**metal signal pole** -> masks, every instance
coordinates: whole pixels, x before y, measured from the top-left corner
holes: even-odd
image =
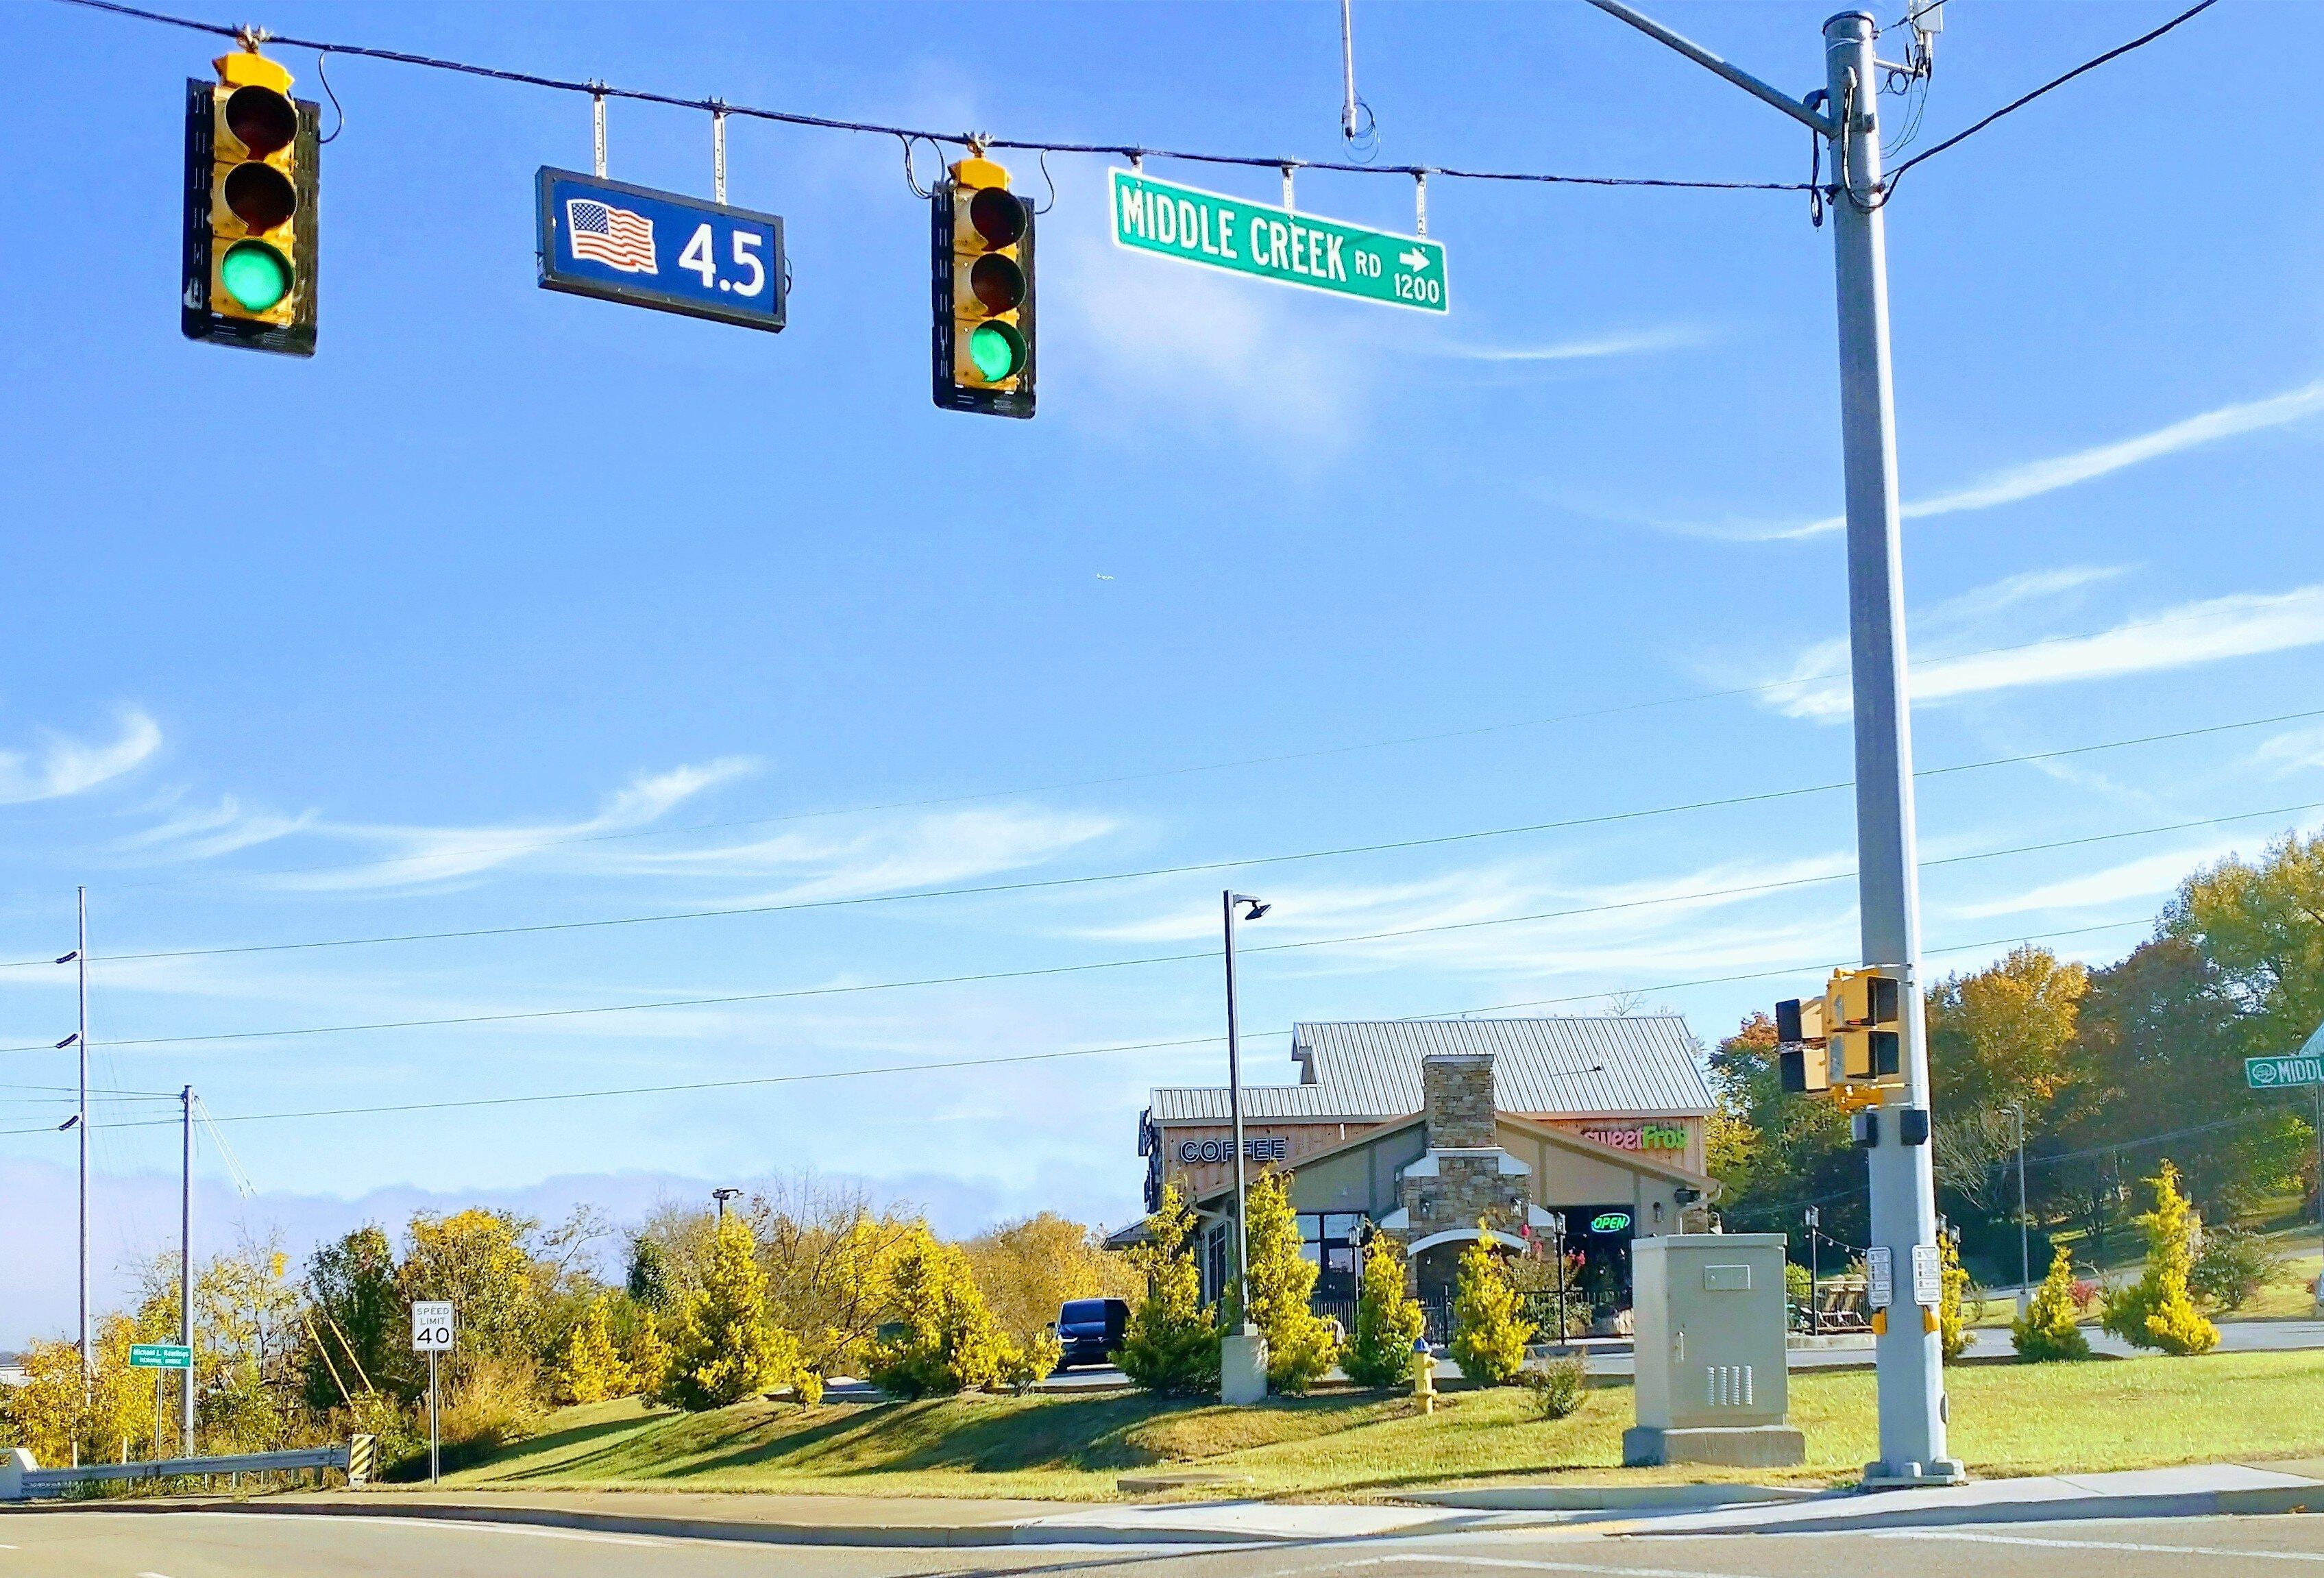
[[[78,1343],[85,1396],[89,1389],[93,1374],[89,1294],[89,1214],[88,1199],[90,1133],[88,1103],[88,983],[87,887],[77,888],[78,922],[76,957],[78,973],[78,1025],[76,1039],[78,1061]]]
[[[1837,189],[1833,211],[1856,770],[1861,941],[1865,962],[1900,978],[1902,1083],[1871,1115],[1877,1127],[1868,1156],[1872,1248],[1886,1250],[1901,1292],[1936,1269],[1936,1217],[1929,1140],[1929,1074],[1920,976],[1920,932],[1897,479],[1879,139],[1875,17],[1862,11],[1842,12],[1823,24],[1827,79],[1820,111],[1752,76],[1617,0],[1589,1],[1809,126],[1831,144]],[[1964,1478],[1962,1464],[1948,1456],[1941,1349],[1934,1308],[1900,1298],[1876,1340],[1880,1459],[1866,1467],[1867,1485],[1942,1484]],[[1918,1137],[1905,1140],[1908,1112]]]
[[[182,1130],[181,1177],[181,1243],[180,1298],[180,1340],[191,1355],[193,1338],[191,1323],[190,1174],[193,1153],[193,1090],[189,1084],[181,1090]],[[194,1455],[195,1417],[195,1385],[191,1363],[181,1373],[181,1456]]]

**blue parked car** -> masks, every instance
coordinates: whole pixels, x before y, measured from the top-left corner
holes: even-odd
[[[1091,1298],[1068,1301],[1063,1305],[1056,1329],[1064,1352],[1056,1370],[1061,1372],[1077,1364],[1107,1364],[1122,1341],[1130,1309],[1126,1301],[1116,1298]]]

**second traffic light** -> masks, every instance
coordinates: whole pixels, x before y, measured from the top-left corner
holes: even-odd
[[[932,365],[934,401],[939,408],[1028,419],[1035,411],[1035,286],[1033,209],[1010,189],[1009,171],[979,154],[955,162],[932,195]]]
[[[1902,1039],[1900,981],[1874,968],[1835,971],[1825,999],[1831,1066],[1840,1079],[1853,1084],[1891,1084],[1902,1078]]]
[[[249,50],[217,59],[216,81],[188,80],[186,106],[181,328],[186,337],[281,354],[312,355],[316,336],[319,144],[318,106],[290,97],[290,73],[277,62]]]

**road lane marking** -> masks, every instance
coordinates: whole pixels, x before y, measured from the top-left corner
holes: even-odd
[[[1886,1539],[1937,1539],[2014,1546],[2148,1554],[2196,1555],[2220,1557],[2324,1562],[2324,1553],[2283,1552],[2251,1549],[2046,1537],[1934,1530],[1882,1530],[1875,1536]]]
[[[498,1533],[618,1545],[659,1547],[675,1543],[675,1538],[573,1529],[487,1520],[444,1518],[391,1514],[352,1515],[340,1519],[341,1526],[427,1527]],[[250,1514],[218,1512],[189,1512],[174,1516],[248,1518]],[[288,1513],[271,1516],[297,1517]]]
[[[152,1572],[142,1572],[135,1575],[135,1578],[168,1578],[168,1575]]]
[[[1397,1554],[1377,1558],[1382,1562],[1452,1564],[1504,1569],[1609,1575],[1612,1578],[1755,1578],[1751,1575],[1717,1573],[1702,1569],[1665,1569],[1533,1559],[1501,1558],[1445,1554]]]

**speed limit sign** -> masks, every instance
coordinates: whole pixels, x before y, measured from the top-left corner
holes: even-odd
[[[415,1352],[449,1352],[454,1347],[454,1306],[449,1301],[415,1302],[411,1305],[412,1348]]]

